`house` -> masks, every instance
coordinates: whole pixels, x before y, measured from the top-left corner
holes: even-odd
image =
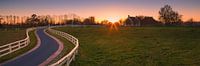
[[[152,17],[146,16],[140,16],[132,17],[128,15],[128,18],[125,20],[124,25],[125,26],[150,26],[161,25],[163,24],[157,21]]]
[[[125,21],[124,26],[140,26],[140,20],[136,17],[132,17],[128,15],[128,17]]]

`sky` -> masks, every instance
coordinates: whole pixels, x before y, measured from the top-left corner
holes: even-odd
[[[34,13],[34,14],[43,15],[61,15],[70,13],[74,13],[82,17],[85,17],[94,16],[99,19],[106,19],[112,17],[116,17],[125,18],[128,16],[126,15],[136,16],[140,15],[147,16],[151,16],[158,20],[159,13],[157,12],[161,9],[160,8],[167,4],[171,5],[174,11],[176,11],[183,15],[183,19],[184,21],[188,20],[192,18],[196,21],[200,21],[200,0],[0,0],[0,15],[12,15],[25,16],[29,16]]]

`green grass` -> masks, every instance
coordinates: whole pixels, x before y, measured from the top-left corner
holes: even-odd
[[[72,63],[71,66],[196,66],[200,65],[200,28],[184,27],[122,27],[118,28],[118,31],[110,30],[109,28],[101,27],[85,27],[87,28],[79,27],[64,27],[60,28],[55,28],[55,29],[69,33],[78,38],[80,43],[79,54],[76,58],[75,62]]]
[[[24,29],[17,29],[19,30],[14,29],[10,29],[4,30],[5,29],[0,29],[0,47],[1,45],[5,45],[5,44],[13,42],[19,40],[24,39],[26,36],[26,30]]]
[[[54,63],[59,60],[70,52],[74,47],[75,46],[66,39],[56,34],[52,33],[48,31],[46,31],[47,33],[55,37],[61,41],[62,43],[63,41],[64,46],[63,44],[64,47],[61,53],[53,60],[48,64],[50,64]]]
[[[29,45],[26,47],[12,53],[5,56],[1,57],[0,62],[1,63],[5,61],[9,60],[18,56],[30,50],[34,47],[35,47],[37,43],[37,39],[35,35],[35,30],[29,32],[30,40],[31,41]],[[12,32],[14,31],[9,31]],[[8,33],[9,33],[9,32],[8,31]],[[17,35],[16,34],[16,36],[17,36]],[[6,38],[7,38],[7,37],[6,36]]]

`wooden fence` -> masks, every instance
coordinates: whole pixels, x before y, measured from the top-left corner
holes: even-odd
[[[6,44],[2,46],[0,46],[0,57],[2,57],[6,55],[16,51],[27,46],[28,46],[28,45],[30,42],[30,38],[28,34],[30,30],[31,31],[35,29],[36,28],[29,28],[27,29],[26,30],[26,38],[21,40],[16,41],[8,44]]]
[[[79,43],[78,39],[71,35],[67,33],[56,30],[49,28],[48,30],[53,33],[65,38],[66,39],[75,45],[75,47],[66,55],[56,62],[50,65],[51,66],[61,66],[66,65],[64,66],[69,66],[72,60],[75,60],[75,57],[78,52],[79,44]]]

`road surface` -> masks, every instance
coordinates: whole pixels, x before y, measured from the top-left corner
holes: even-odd
[[[36,32],[38,35],[41,41],[41,43],[39,47],[35,50],[25,55],[18,58],[7,63],[3,64],[3,66],[37,66],[47,59],[55,52],[56,52],[59,46],[56,41],[44,33],[44,28],[37,29],[37,32]]]

